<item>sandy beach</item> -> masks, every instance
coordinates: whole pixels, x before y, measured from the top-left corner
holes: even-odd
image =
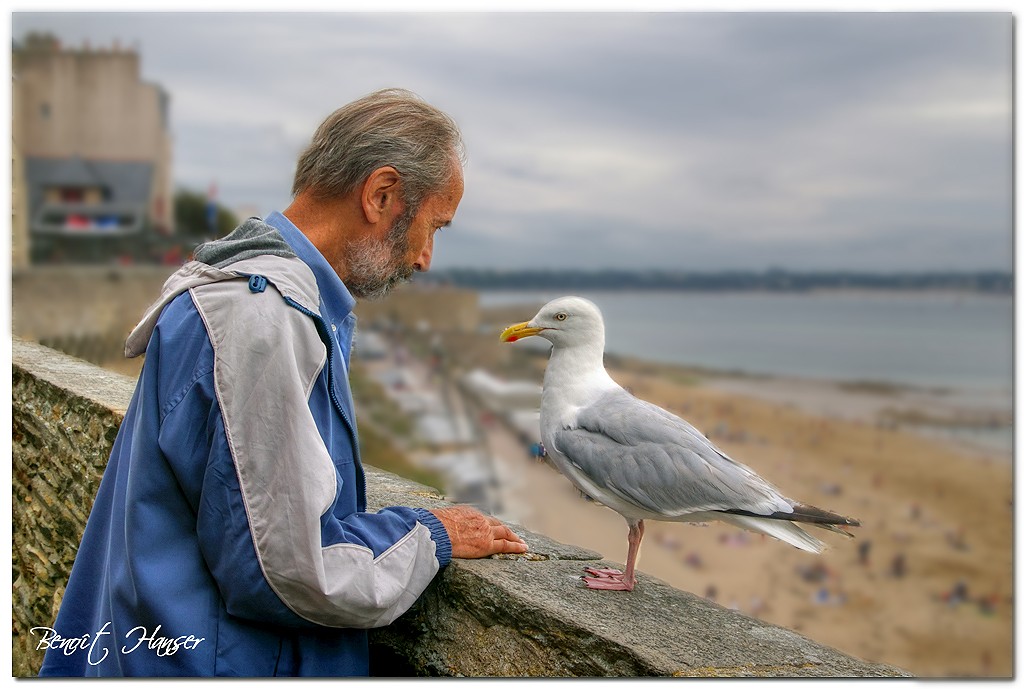
[[[895,664],[923,677],[1009,677],[1013,671],[1012,618],[1013,485],[1009,451],[989,450],[902,430],[880,420],[896,399],[905,410],[935,413],[944,398],[922,391],[852,390],[826,382],[722,376],[666,365],[618,359],[608,370],[633,393],[685,417],[735,459],[751,466],[790,497],[862,520],[854,539],[817,531],[831,549],[816,557],[777,541],[718,523],[705,526],[649,522],[638,569],[670,584],[787,628],[866,660]],[[501,480],[505,517],[558,540],[586,546],[622,563],[626,555],[626,523],[610,509],[583,500],[567,481],[546,465],[533,460],[511,432],[496,424],[486,438]],[[967,403],[942,412],[974,414],[979,406]],[[137,360],[116,367],[126,374],[137,375]],[[544,360],[537,358],[530,376],[539,382]]]
[[[807,554],[772,539],[717,523],[705,526],[649,522],[638,568],[675,586],[796,631],[864,659],[890,663],[926,677],[1009,677],[1012,671],[1012,485],[1009,455],[942,442],[871,421],[883,405],[826,387],[794,386],[792,396],[784,395],[785,384],[707,378],[689,379],[673,366],[631,365],[609,370],[618,381],[637,395],[686,417],[735,459],[751,466],[791,497],[862,520],[854,539],[817,531],[831,547],[821,557]],[[565,479],[546,466],[523,459],[507,472],[510,512],[529,528],[602,552],[607,558],[625,561],[626,525],[609,509],[581,500]]]

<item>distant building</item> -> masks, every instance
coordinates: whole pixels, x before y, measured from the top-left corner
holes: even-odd
[[[12,210],[11,224],[12,230],[12,269],[17,270],[26,267],[30,264],[28,230],[28,201],[24,169],[24,159],[18,145],[21,138],[22,122],[15,108],[12,119],[12,158],[11,162],[12,168],[11,192]]]
[[[174,224],[168,94],[158,85],[141,82],[139,53],[114,45],[109,48],[64,49],[53,36],[31,34],[13,50],[14,165],[20,165],[26,200],[25,226],[33,263],[57,258],[110,260],[111,254],[138,257],[172,234]]]

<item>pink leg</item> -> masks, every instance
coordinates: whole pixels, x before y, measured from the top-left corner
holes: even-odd
[[[615,569],[605,568],[600,569],[586,568],[586,572],[593,576],[583,578],[588,588],[599,590],[617,590],[632,591],[636,584],[635,567],[644,530],[644,524],[642,520],[629,523],[628,546],[628,553],[625,573]]]

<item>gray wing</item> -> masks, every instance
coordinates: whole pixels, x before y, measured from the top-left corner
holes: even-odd
[[[750,469],[726,456],[689,423],[655,405],[642,401],[621,389],[606,394],[579,412],[576,427],[557,429],[552,435],[556,450],[563,454],[599,487],[648,511],[674,517],[700,511],[743,510],[763,515],[792,511],[792,503]]]

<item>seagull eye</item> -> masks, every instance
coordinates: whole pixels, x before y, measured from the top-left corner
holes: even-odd
[[[555,315],[555,319],[559,321],[564,321],[567,319],[568,315],[564,312],[560,312]]]

